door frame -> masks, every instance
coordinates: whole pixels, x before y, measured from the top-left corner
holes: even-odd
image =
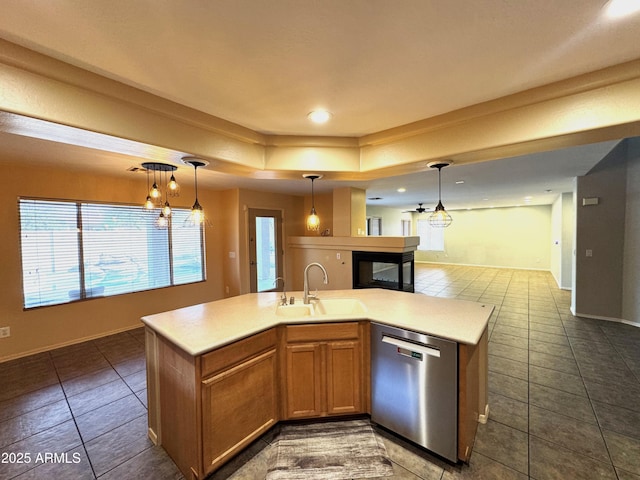
[[[256,256],[257,254],[254,241],[255,235],[255,218],[264,217],[270,217],[275,218],[275,223],[274,227],[276,247],[276,278],[281,277],[285,278],[284,265],[284,256],[285,252],[284,237],[284,213],[283,209],[275,209],[247,207],[247,213],[246,217],[247,221],[246,235],[247,253],[247,264],[249,283],[249,292],[253,293],[257,293],[257,271]],[[276,291],[280,286],[275,284],[272,289],[262,291]]]

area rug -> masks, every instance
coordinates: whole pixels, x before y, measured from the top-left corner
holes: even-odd
[[[393,475],[393,468],[384,445],[376,436],[368,420],[350,420],[352,421],[329,422],[301,425],[285,425],[281,429],[265,480],[340,480],[384,477]]]

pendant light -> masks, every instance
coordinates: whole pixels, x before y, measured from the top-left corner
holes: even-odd
[[[149,194],[150,186],[149,188],[150,174],[150,169],[146,168],[143,163],[143,168],[145,168],[147,176],[147,190],[148,194],[147,194],[145,203],[144,204],[144,208],[147,210],[151,210],[155,208],[155,204],[153,200]]]
[[[147,172],[147,186],[148,194],[143,207],[148,210],[153,210],[160,207],[160,211],[155,223],[157,228],[164,228],[168,227],[171,215],[171,207],[167,198],[178,196],[179,186],[176,181],[173,172],[178,169],[175,165],[157,162],[146,162],[141,165]],[[167,173],[171,171],[171,179],[163,190],[158,185],[158,180],[163,186],[166,182]],[[153,171],[154,178],[152,187],[149,189],[150,172]],[[164,196],[164,204],[162,201]]]
[[[198,192],[197,171],[198,167],[202,167],[207,165],[210,163],[205,160],[195,157],[188,156],[182,158],[183,163],[194,167],[195,200],[191,210],[191,212],[187,220],[190,224],[198,226],[203,225],[208,226],[210,222],[206,218],[203,209],[198,200]]]
[[[176,181],[173,172],[178,168],[174,165],[157,162],[145,162],[140,165],[147,171],[147,187],[148,191],[147,200],[144,207],[148,209],[149,201],[152,202],[158,206],[161,206],[163,195],[167,200],[167,197],[174,197],[178,196],[179,186]],[[166,181],[167,172],[172,172],[170,181],[164,189],[164,195],[162,190],[158,185],[158,180],[162,184],[163,174]],[[149,175],[152,170],[154,177],[152,186],[149,190]],[[157,177],[155,172],[159,172]]]
[[[429,168],[438,168],[438,181],[439,201],[435,209],[428,218],[429,223],[432,227],[439,228],[444,228],[449,226],[452,222],[452,218],[445,209],[441,201],[441,169],[452,164],[452,161],[445,160],[443,161],[432,162],[428,164]]]
[[[311,180],[312,205],[309,216],[307,218],[306,223],[308,231],[319,231],[320,225],[320,221],[315,209],[314,198],[314,181],[317,179],[322,178],[322,175],[314,174],[304,174],[303,177]]]

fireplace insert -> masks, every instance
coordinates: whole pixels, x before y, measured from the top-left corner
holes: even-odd
[[[387,252],[377,252],[353,251],[352,263],[353,265],[353,288],[382,288],[410,292],[414,293],[414,252],[408,252],[397,253]]]

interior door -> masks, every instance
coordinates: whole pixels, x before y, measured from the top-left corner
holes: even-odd
[[[250,272],[250,289],[252,293],[276,290],[283,287],[281,282],[277,286],[275,280],[279,277],[284,277],[283,262],[284,245],[282,238],[282,212],[278,210],[266,210],[249,208],[249,250]]]

